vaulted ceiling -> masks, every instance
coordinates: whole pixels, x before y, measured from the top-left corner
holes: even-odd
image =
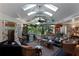
[[[43,3],[41,4],[36,4],[37,6],[33,8],[29,9],[25,11],[23,9],[24,6],[29,4],[25,3],[0,3],[0,13],[1,13],[5,14],[14,18],[19,18],[23,19],[27,21],[29,21],[33,20],[34,17],[39,15],[39,14],[45,17],[47,18],[45,19],[49,19],[47,20],[54,18],[55,22],[62,21],[67,18],[71,16],[79,13],[79,4],[77,3],[53,3],[51,4],[59,8],[58,9],[56,12],[55,12],[45,7]],[[51,16],[47,15],[40,11],[39,12],[29,16],[27,14],[33,11],[37,11],[38,10],[40,10],[49,12],[54,15]],[[41,6],[40,9],[39,8],[39,6]]]

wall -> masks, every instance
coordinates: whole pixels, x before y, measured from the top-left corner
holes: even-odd
[[[5,28],[5,21],[9,21],[16,22],[16,19],[11,17],[4,14],[0,13],[0,42],[2,42],[6,40],[7,40],[7,30]]]

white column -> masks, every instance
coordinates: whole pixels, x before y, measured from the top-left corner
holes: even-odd
[[[53,26],[53,32],[55,35],[55,26]]]
[[[67,26],[65,24],[65,34],[67,34]]]

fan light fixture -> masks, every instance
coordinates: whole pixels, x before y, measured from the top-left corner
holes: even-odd
[[[39,22],[35,23],[38,25],[41,23]]]

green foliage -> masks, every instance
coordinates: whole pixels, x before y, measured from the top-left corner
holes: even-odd
[[[37,34],[41,35],[41,31],[42,31],[41,27],[38,25],[29,25],[28,28],[28,32],[31,33]]]
[[[38,34],[36,35],[41,35],[46,34],[52,32],[52,29],[49,28],[49,25],[36,25],[30,24],[32,25],[28,25],[28,30],[26,27],[25,32],[27,29],[28,33],[29,33]]]

